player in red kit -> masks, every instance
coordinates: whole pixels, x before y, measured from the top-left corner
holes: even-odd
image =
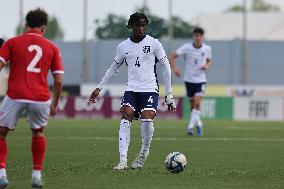
[[[6,168],[7,150],[6,137],[9,131],[15,129],[15,126],[23,110],[27,110],[28,119],[32,132],[32,142],[31,147],[33,160],[32,187],[39,188],[43,187],[41,172],[43,165],[46,148],[46,140],[42,130],[47,124],[49,115],[55,115],[59,99],[61,95],[62,87],[62,74],[64,73],[60,53],[57,47],[43,36],[47,27],[48,17],[47,13],[43,10],[39,8],[28,12],[26,16],[26,32],[21,35],[17,36],[6,41],[0,49],[0,72],[5,64],[10,64],[10,73],[8,81],[8,90],[0,108],[0,189],[4,188],[8,185],[8,181],[6,173]],[[52,102],[50,99],[50,95],[47,78],[50,69],[54,79]]]

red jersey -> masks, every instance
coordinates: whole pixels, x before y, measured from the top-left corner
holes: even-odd
[[[60,73],[58,74],[64,74],[62,62],[59,50],[55,45],[44,37],[41,33],[34,30],[27,31],[23,34],[10,39],[4,43],[0,50],[0,60],[6,64],[9,60],[10,64],[10,73],[8,81],[8,89],[7,94],[10,98],[15,100],[36,101],[47,101],[50,99],[50,95],[47,78],[50,69],[53,74]]]

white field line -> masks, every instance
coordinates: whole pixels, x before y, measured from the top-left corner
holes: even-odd
[[[155,141],[238,141],[261,142],[263,141],[268,142],[284,142],[284,138],[245,138],[247,137],[241,138],[228,138],[224,137],[220,138],[208,138],[204,137],[198,138],[189,138],[191,137],[185,138],[179,138],[171,137],[167,138],[155,137],[152,139]],[[116,137],[78,137],[74,136],[76,137],[47,137],[48,140],[94,140],[111,141],[115,141],[119,139]],[[11,140],[17,139],[22,140],[20,139],[25,139],[28,137],[12,137]],[[133,139],[141,139],[136,137],[134,138],[130,138]]]

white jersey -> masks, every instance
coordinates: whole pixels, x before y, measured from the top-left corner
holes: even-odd
[[[211,47],[203,43],[201,47],[199,48],[195,48],[192,43],[187,43],[182,46],[176,50],[176,54],[179,56],[184,55],[186,63],[185,69],[184,72],[184,81],[192,83],[198,83],[207,82],[207,80],[205,70],[201,69],[202,65],[206,64],[207,60],[209,60],[212,58]]]
[[[159,63],[164,63],[163,59],[167,59],[166,54],[160,42],[147,34],[144,39],[138,43],[135,43],[130,40],[130,38],[120,43],[118,46],[116,54],[114,61],[119,64],[126,64],[128,67],[128,81],[126,85],[126,91],[143,92],[158,92],[158,86],[156,74],[156,67],[155,56],[159,61]]]

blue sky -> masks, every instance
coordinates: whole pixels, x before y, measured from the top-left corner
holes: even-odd
[[[31,9],[38,7],[44,8],[49,14],[57,17],[64,31],[65,36],[63,40],[70,41],[77,41],[82,39],[83,31],[83,14],[82,10],[83,4],[83,0],[24,0],[24,15]],[[88,38],[91,39],[95,30],[94,20],[104,18],[109,13],[114,13],[128,17],[135,9],[143,4],[143,0],[88,0]],[[229,7],[235,4],[240,4],[243,0],[173,0],[173,14],[180,16],[187,21],[193,21],[198,14],[222,12]],[[4,0],[1,2],[0,21],[1,25],[0,30],[0,35],[6,37],[11,37],[15,35],[15,30],[16,26],[19,22],[20,15],[19,0]],[[151,11],[157,15],[167,18],[168,16],[168,0],[145,0]],[[284,10],[284,0],[266,0],[267,2],[279,5]]]

